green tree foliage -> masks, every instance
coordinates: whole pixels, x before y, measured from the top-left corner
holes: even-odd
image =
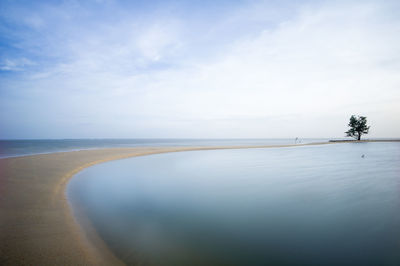
[[[360,140],[362,135],[364,134],[368,134],[368,133],[370,126],[367,126],[367,121],[366,117],[362,116],[355,117],[357,116],[352,115],[350,119],[350,121],[348,125],[350,128],[349,130],[345,132],[347,135],[348,136],[353,137],[358,140]]]

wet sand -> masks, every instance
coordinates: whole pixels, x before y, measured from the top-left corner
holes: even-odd
[[[93,230],[83,232],[81,226],[76,222],[66,198],[65,192],[66,184],[71,177],[85,168],[103,162],[125,158],[159,153],[185,151],[219,149],[272,148],[311,145],[330,144],[326,142],[320,143],[293,145],[256,146],[245,146],[187,147],[158,147],[120,148],[64,152],[0,159],[0,265],[119,265],[123,263],[111,253],[101,239],[97,237]]]

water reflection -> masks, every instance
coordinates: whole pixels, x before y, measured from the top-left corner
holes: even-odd
[[[362,143],[288,148],[183,152],[140,157],[101,164],[85,170],[76,176],[69,185],[68,196],[83,207],[101,236],[117,255],[129,264],[143,263],[153,265],[400,265],[400,221],[399,207],[400,143]]]

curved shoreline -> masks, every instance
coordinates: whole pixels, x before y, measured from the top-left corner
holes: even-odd
[[[0,159],[0,265],[7,265],[99,265],[118,265],[123,263],[113,255],[99,237],[92,233],[88,240],[88,235],[78,223],[67,200],[65,191],[68,181],[76,174],[86,168],[99,163],[132,157],[163,153],[202,150],[263,148],[272,148],[293,147],[328,144],[336,144],[331,142],[282,145],[252,146],[213,146],[191,147],[154,147],[116,148],[65,152]]]

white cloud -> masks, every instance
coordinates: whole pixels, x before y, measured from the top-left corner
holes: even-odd
[[[179,43],[180,37],[178,32],[178,26],[163,25],[159,25],[155,24],[157,25],[153,25],[142,34],[139,37],[137,41],[137,45],[141,53],[144,57],[149,59],[153,61],[158,61],[167,54],[171,54],[174,50],[179,49],[180,44]]]
[[[347,105],[355,105],[377,99],[391,99],[399,96],[397,88],[400,79],[394,70],[389,71],[384,63],[389,60],[399,61],[397,49],[399,41],[368,22],[371,16],[376,16],[373,10],[356,14],[354,9],[350,9],[345,12],[339,8],[334,9],[326,8],[308,13],[271,31],[267,30],[252,39],[238,42],[229,49],[216,61],[202,64],[195,69],[174,71],[158,74],[159,80],[155,88],[149,89],[154,92],[147,99],[149,104],[157,99],[163,103],[158,105],[165,108],[162,113],[181,113],[193,118],[238,115],[254,115],[289,114],[294,113],[311,114],[317,110],[322,113],[335,112],[335,108],[342,108]],[[386,94],[381,93],[384,85]],[[331,23],[339,18],[341,22]],[[176,104],[168,105],[168,101]]]
[[[17,58],[13,59],[4,59],[0,64],[0,70],[5,71],[21,71],[25,69],[25,67],[34,66],[35,64],[34,62],[26,58]]]
[[[195,27],[196,23],[175,17],[156,17],[142,20],[124,17],[114,23],[99,23],[95,29],[82,27],[68,35],[55,54],[66,53],[62,60],[54,66],[31,74],[30,97],[46,103],[53,108],[64,118],[57,126],[64,127],[91,122],[90,129],[76,127],[75,138],[84,130],[89,137],[289,137],[295,136],[312,137],[341,137],[350,114],[366,114],[373,123],[371,133],[373,137],[400,136],[400,126],[393,123],[400,114],[399,72],[400,64],[400,19],[386,15],[392,7],[381,2],[355,3],[346,3],[299,7],[280,18],[276,12],[270,11],[268,19],[260,15],[260,10],[269,10],[267,5],[262,8],[258,5],[233,12],[213,25],[207,24]],[[58,122],[54,116],[41,113],[41,119]],[[235,29],[241,21],[243,25],[235,36]],[[196,37],[188,32],[199,31]],[[247,27],[249,32],[242,31]]]

